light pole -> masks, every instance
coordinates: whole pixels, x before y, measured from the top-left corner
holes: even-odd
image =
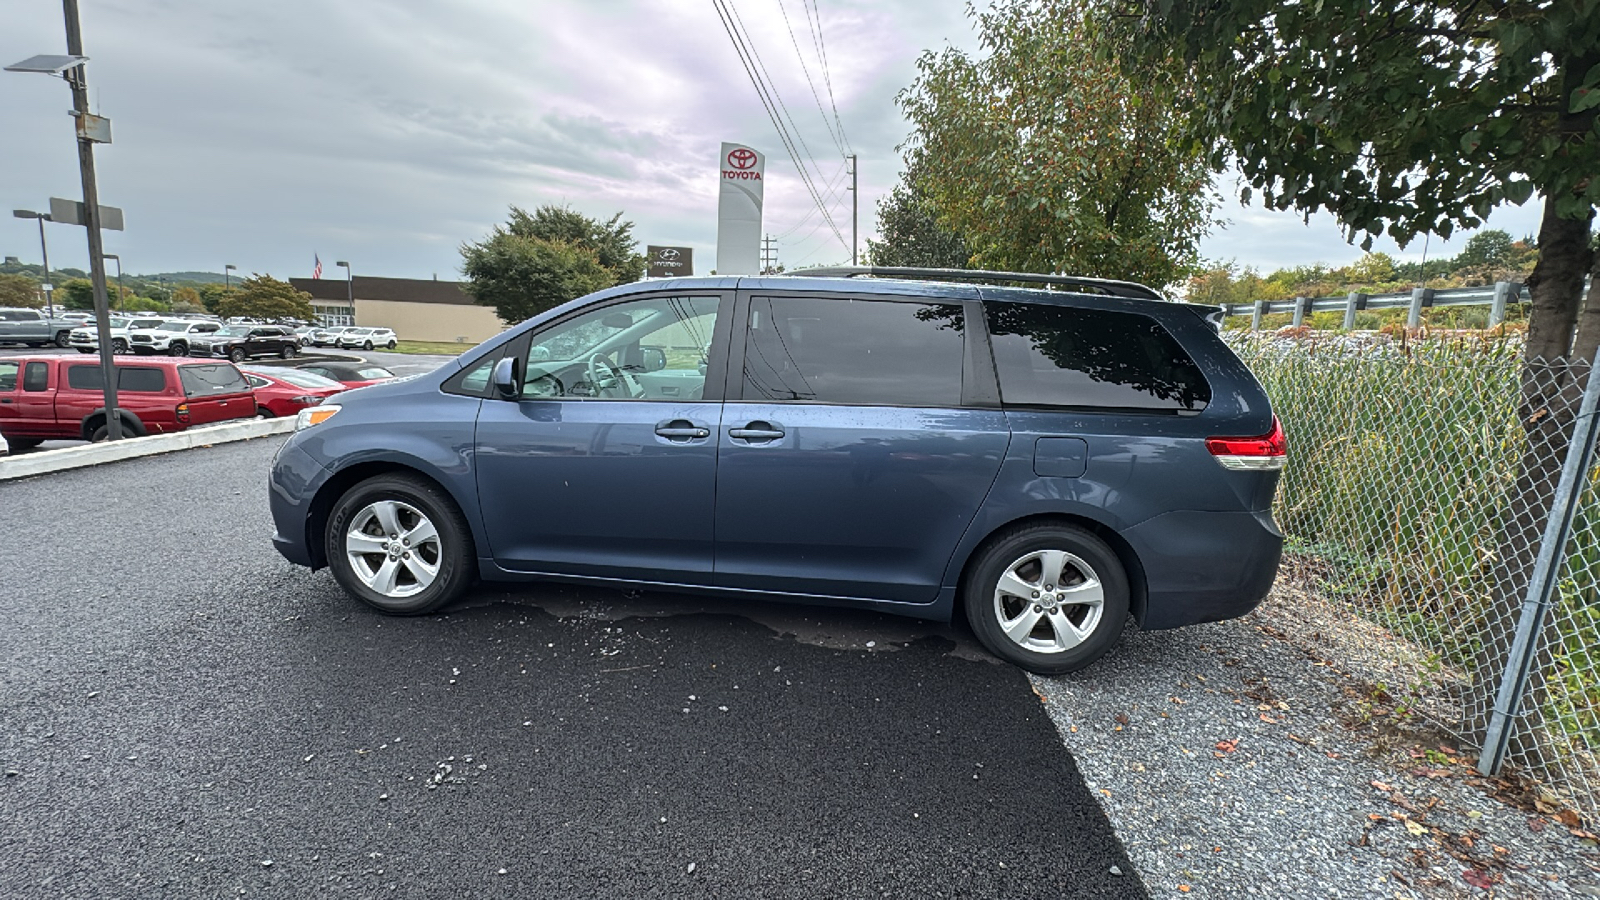
[[[236,266],[232,264],[225,264],[225,288],[231,291],[231,279],[230,272],[236,270]]]
[[[117,282],[118,290],[115,305],[117,309],[122,310],[125,302],[123,290],[123,280],[122,271],[120,263],[120,256],[116,254],[103,254],[103,259],[116,260],[117,270]]]
[[[352,324],[353,323],[355,312],[353,296],[353,274],[350,265],[347,261],[336,261],[336,265],[345,268],[347,272],[347,296]]]
[[[83,195],[82,222],[86,227],[103,385],[107,437],[114,441],[122,437],[122,422],[117,402],[117,370],[113,361],[101,229],[102,223],[94,165],[94,144],[111,142],[110,120],[91,114],[84,63],[89,60],[84,54],[77,0],[63,0],[67,56],[38,56],[7,67],[10,71],[33,72],[65,78],[71,90]]]
[[[27,210],[14,210],[13,215],[17,218],[32,218],[38,221],[43,261],[43,271],[42,286],[46,297],[47,317],[53,318],[53,285],[50,278],[47,247],[43,223],[50,219],[50,215]]]

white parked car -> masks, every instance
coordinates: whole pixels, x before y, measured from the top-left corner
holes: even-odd
[[[335,346],[344,349],[358,349],[371,350],[378,346],[393,349],[397,346],[397,337],[393,329],[385,328],[354,327],[343,330],[334,341]]]
[[[130,329],[128,338],[131,349],[138,354],[165,354],[173,356],[188,356],[191,342],[197,337],[214,333],[221,327],[216,322],[169,320],[156,327],[147,329]]]
[[[115,354],[130,354],[129,333],[134,329],[152,329],[161,325],[165,319],[158,317],[141,317],[111,316],[109,320],[112,349]],[[69,336],[69,345],[84,353],[93,353],[98,351],[98,328],[95,324],[73,329]]]

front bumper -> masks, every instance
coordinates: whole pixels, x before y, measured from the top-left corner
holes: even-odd
[[[274,524],[273,545],[285,559],[298,565],[316,568],[309,527],[311,506],[317,492],[330,477],[329,471],[296,446],[293,435],[278,451],[269,475],[269,508]]]

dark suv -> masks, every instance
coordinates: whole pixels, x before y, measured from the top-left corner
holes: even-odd
[[[329,566],[347,593],[389,614],[428,613],[462,594],[475,576],[495,581],[548,579],[616,586],[683,589],[855,606],[938,620],[962,610],[987,649],[1033,672],[1060,673],[1083,667],[1115,644],[1129,614],[1148,630],[1241,616],[1262,600],[1274,577],[1283,540],[1268,512],[1284,457],[1284,435],[1258,382],[1217,335],[1218,309],[1170,302],[1143,285],[1080,278],[927,270],[831,269],[760,278],[693,278],[622,285],[580,299],[517,326],[429,375],[353,391],[305,412],[271,472],[270,501],[279,552],[298,565]],[[1002,286],[1032,280],[1057,290]]]
[[[227,325],[207,335],[195,337],[189,345],[189,355],[227,358],[237,363],[261,356],[275,356],[286,360],[297,356],[300,348],[300,339],[285,327],[267,325]]]

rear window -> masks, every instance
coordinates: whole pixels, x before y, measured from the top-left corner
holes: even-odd
[[[118,366],[118,391],[159,393],[167,389],[165,370],[160,368]],[[82,390],[104,390],[104,383],[100,367],[96,365],[74,365],[69,367],[67,380],[70,388]]]
[[[386,379],[395,377],[393,373],[385,368],[376,367],[358,369],[356,373],[362,380],[371,380]]]
[[[1011,405],[1117,409],[1156,412],[1199,412],[1209,403],[1212,391],[1192,358],[1160,324],[1148,316],[1099,309],[1024,303],[985,303],[1003,402]]]
[[[231,365],[217,365],[199,365],[183,366],[179,368],[180,377],[187,396],[208,396],[228,393],[247,392],[252,388],[240,372]]]

